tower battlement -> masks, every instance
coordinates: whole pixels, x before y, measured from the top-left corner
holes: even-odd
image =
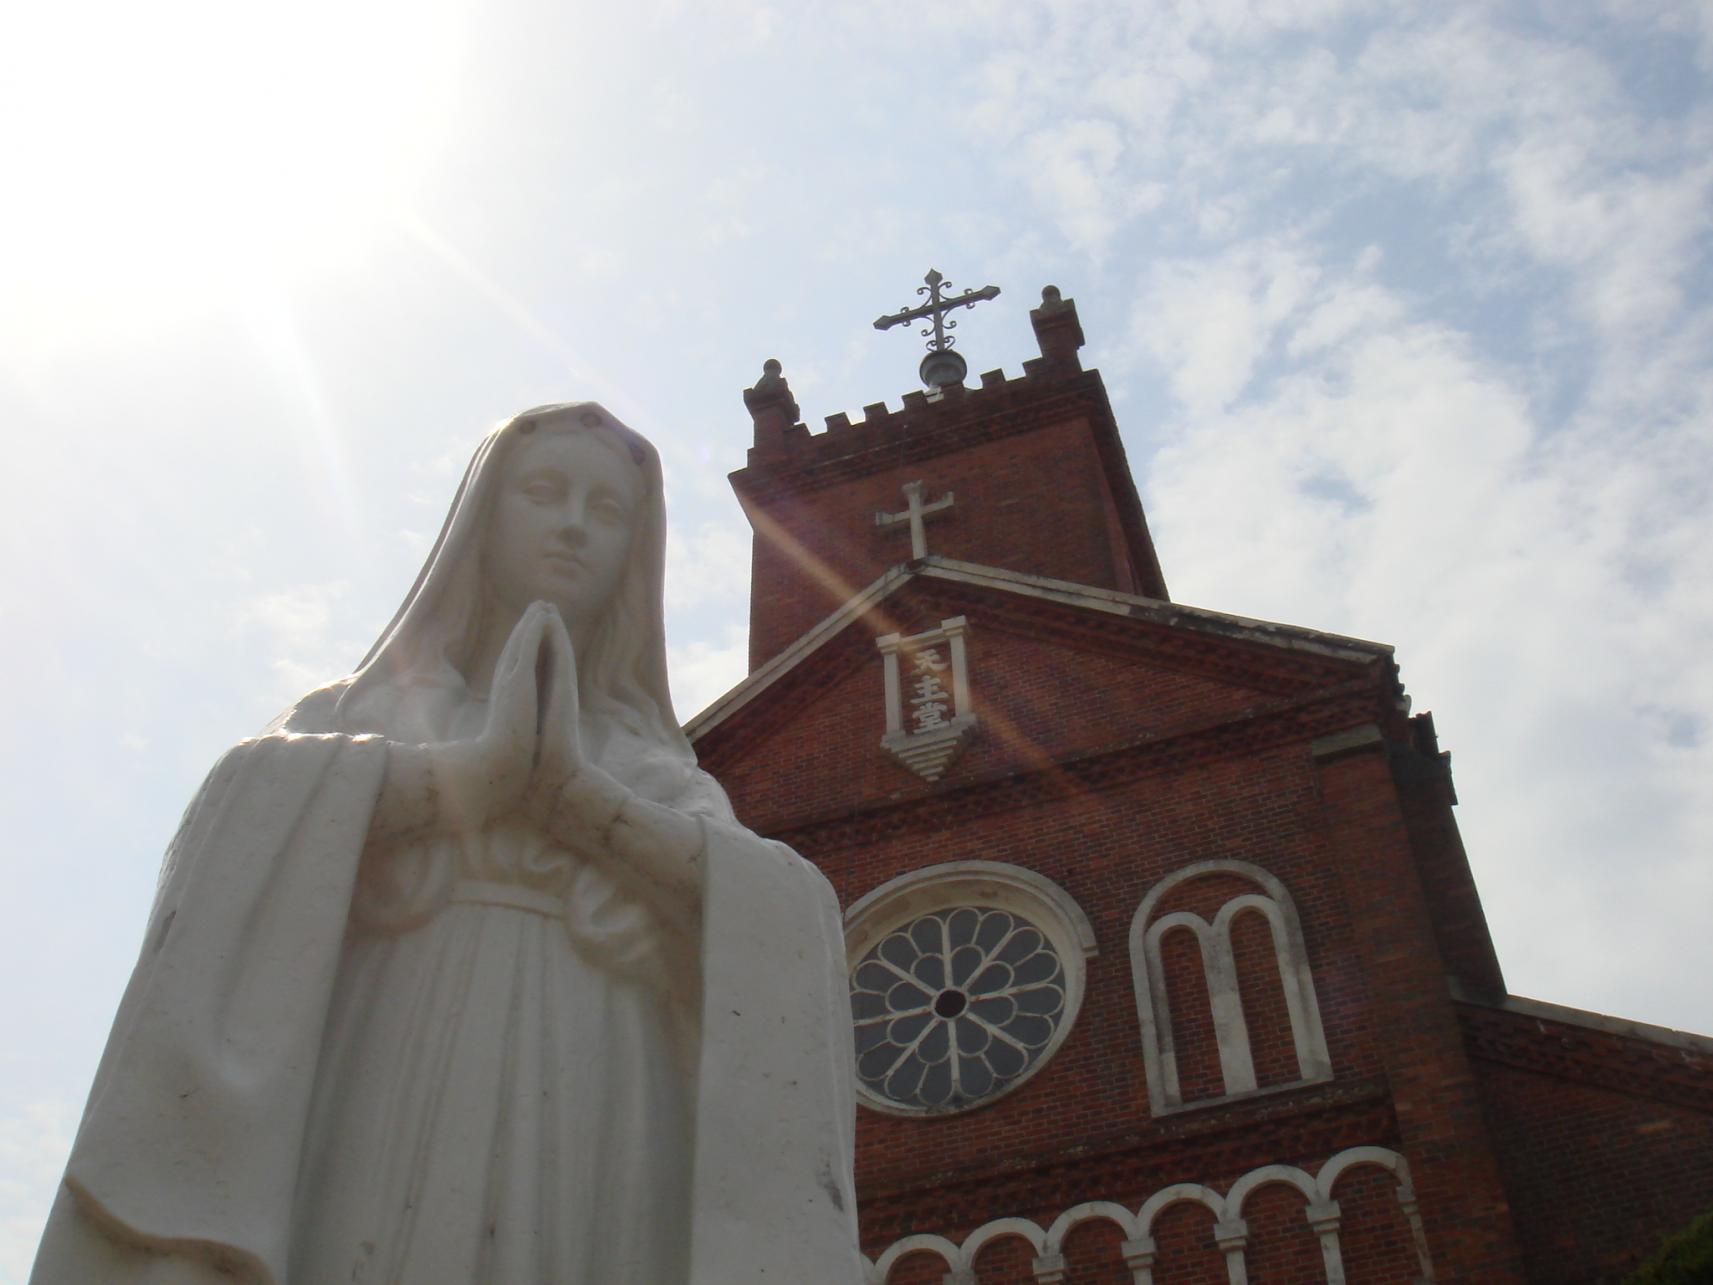
[[[831,414],[822,432],[810,432],[776,360],[743,396],[756,430],[746,467],[731,474],[732,485],[755,532],[756,583],[770,587],[751,596],[751,669],[767,662],[875,577],[916,555],[883,517],[899,508],[904,488],[920,484],[928,498],[952,496],[937,512],[926,540],[936,553],[979,564],[1165,600],[1166,587],[1109,398],[1098,371],[1083,369],[1077,354],[1084,341],[1074,303],[1049,286],[1031,317],[1040,351],[1016,378],[990,370],[973,389],[960,384],[905,394],[897,410],[880,401],[866,406],[861,419]]]
[[[983,372],[975,389],[957,383],[930,391],[917,390],[903,394],[898,410],[881,401],[863,406],[862,417],[854,422],[846,411],[824,417],[825,429],[816,433],[798,419],[800,412],[777,362],[769,361],[758,384],[743,393],[755,427],[746,469],[732,475],[765,474],[777,479],[867,450],[907,447],[962,425],[985,424],[992,417],[1037,410],[1046,394],[1076,395],[1077,390],[1100,386],[1096,372],[1084,372],[1078,353],[1085,341],[1073,300],[1062,299],[1054,286],[1044,289],[1042,305],[1030,313],[1041,355],[1025,360],[1021,377],[1008,378],[1002,368]]]

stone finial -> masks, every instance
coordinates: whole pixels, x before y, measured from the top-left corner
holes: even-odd
[[[1040,348],[1042,364],[1047,367],[1074,370],[1081,370],[1078,350],[1086,343],[1073,300],[1063,298],[1058,286],[1048,285],[1043,288],[1041,305],[1030,312],[1031,322]]]
[[[763,373],[754,386],[743,391],[743,400],[753,420],[755,431],[755,447],[763,449],[783,448],[787,430],[799,420],[800,410],[782,373],[782,365],[776,357],[764,361]]]

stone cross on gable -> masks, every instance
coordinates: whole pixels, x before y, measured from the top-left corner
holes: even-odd
[[[908,523],[911,540],[912,560],[919,560],[927,556],[925,521],[927,517],[950,508],[955,503],[952,491],[931,502],[924,503],[923,481],[915,480],[904,484],[902,489],[906,499],[907,508],[897,513],[877,512],[874,517],[875,525],[882,528]]]

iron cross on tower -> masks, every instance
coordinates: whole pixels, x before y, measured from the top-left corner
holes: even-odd
[[[996,298],[1000,292],[998,287],[991,285],[950,298],[943,297],[942,289],[951,285],[938,270],[931,269],[924,278],[925,286],[917,288],[917,294],[928,296],[928,302],[875,320],[874,328],[884,331],[894,326],[930,317],[933,324],[919,333],[931,337],[927,345],[929,352],[920,365],[919,374],[925,385],[933,391],[950,384],[960,384],[967,372],[967,364],[959,353],[952,351],[955,339],[947,333],[958,324],[945,315],[960,307],[973,307],[975,303]]]

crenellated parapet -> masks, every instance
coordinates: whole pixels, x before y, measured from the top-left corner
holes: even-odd
[[[956,384],[904,393],[898,409],[881,402],[865,405],[859,420],[842,411],[825,417],[825,430],[816,433],[798,419],[799,411],[777,360],[769,359],[757,384],[743,393],[755,429],[747,465],[733,480],[751,471],[780,476],[872,449],[890,449],[996,416],[1035,415],[1048,408],[1043,398],[1097,394],[1104,402],[1104,392],[1096,373],[1083,371],[1078,352],[1085,342],[1074,300],[1063,299],[1055,286],[1044,287],[1042,304],[1029,313],[1041,354],[1023,362],[1023,375],[1010,379],[1001,368],[982,373],[977,388]]]
[[[912,487],[957,496],[956,507],[939,515],[924,547],[967,562],[1164,599],[1166,589],[1108,395],[1098,372],[1082,368],[1078,353],[1085,341],[1074,303],[1049,286],[1030,315],[1040,351],[1015,378],[990,370],[972,387],[956,382],[905,393],[896,407],[880,402],[865,406],[859,418],[833,413],[817,433],[803,423],[780,364],[772,359],[744,399],[755,429],[746,467],[730,477],[755,533],[756,582],[770,589],[751,598],[751,663],[763,664],[886,568],[923,556],[875,516],[900,510]]]

